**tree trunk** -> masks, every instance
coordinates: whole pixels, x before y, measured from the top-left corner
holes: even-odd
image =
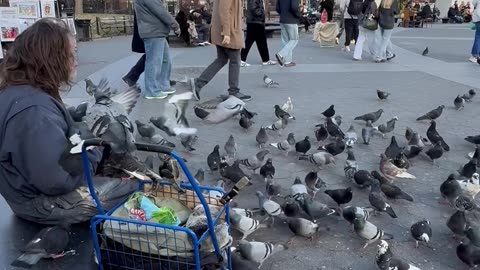
[[[76,15],[81,14],[83,14],[83,0],[75,0],[75,13]]]

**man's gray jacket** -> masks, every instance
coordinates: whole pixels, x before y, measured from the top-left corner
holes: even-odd
[[[159,0],[135,0],[135,7],[136,17],[138,25],[139,34],[142,39],[149,38],[167,38],[171,30],[172,29],[178,29],[179,25],[169,12],[165,9],[163,1]]]

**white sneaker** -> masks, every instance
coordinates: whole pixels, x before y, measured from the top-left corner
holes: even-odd
[[[247,67],[251,66],[251,65],[243,61],[241,61],[241,65],[239,66],[243,67]]]
[[[477,63],[477,58],[472,56],[472,57],[469,58],[469,61],[473,63]]]
[[[347,47],[343,47],[342,50],[343,51],[350,52],[351,51],[349,46],[345,46]]]
[[[207,41],[203,42],[203,44],[207,46],[210,45],[211,45],[211,43]]]
[[[261,63],[263,64],[262,65],[266,66],[269,65],[275,65],[278,63],[276,61],[270,60],[266,62]]]

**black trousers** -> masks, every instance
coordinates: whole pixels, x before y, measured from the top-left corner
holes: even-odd
[[[143,54],[143,55],[131,69],[125,77],[132,82],[135,83],[137,82],[140,76],[144,71],[145,70],[145,66],[146,54]]]
[[[351,40],[353,40],[357,41],[359,33],[359,30],[358,19],[345,19],[345,23],[344,24],[346,37],[344,46],[349,46],[351,42]]]
[[[268,47],[267,40],[265,32],[265,24],[247,23],[247,31],[246,35],[245,48],[241,52],[241,60],[246,61],[249,51],[255,41],[259,52],[263,62],[266,62],[270,60]]]

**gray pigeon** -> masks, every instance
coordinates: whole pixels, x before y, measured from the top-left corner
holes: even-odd
[[[380,100],[385,100],[389,97],[390,93],[386,91],[378,90],[377,88],[377,95]]]
[[[429,52],[429,50],[428,45],[422,53],[423,56],[427,56]]]
[[[267,227],[263,224],[260,224],[260,222],[250,217],[245,216],[238,213],[234,211],[230,211],[230,220],[233,228],[237,230],[242,233],[242,239],[240,240],[244,240],[249,235],[257,230],[257,229]]]
[[[87,108],[88,108],[89,103],[87,102],[83,102],[76,107],[73,106],[69,106],[68,105],[67,110],[74,121],[75,122],[82,122],[84,117],[85,117]]]
[[[349,148],[347,151],[347,159],[345,162],[344,166],[344,170],[346,178],[354,182],[354,176],[357,171],[358,171],[359,167],[354,155],[353,150],[352,152]]]
[[[299,156],[299,160],[303,160],[307,161],[312,164],[319,167],[330,164],[331,163],[335,164],[335,160],[332,154],[331,154],[327,152],[322,151],[315,153],[311,154],[301,155]]]
[[[306,174],[304,181],[308,192],[314,199],[317,193],[321,188],[326,186],[326,183],[319,177],[317,172],[313,170]]]
[[[144,138],[150,139],[151,138],[155,135],[155,129],[153,126],[145,124],[138,120],[135,121],[136,124],[138,133]]]
[[[304,194],[307,194],[307,189],[306,185],[303,184],[299,177],[296,177],[294,181],[294,182],[290,188],[290,194],[288,194],[294,198],[298,198],[300,196]]]
[[[280,184],[276,183],[272,175],[267,175],[266,180],[266,193],[269,197],[269,199],[274,196],[280,196],[282,190],[282,186]]]
[[[470,89],[467,93],[462,96],[463,99],[467,102],[471,102],[472,100],[476,95],[476,91],[474,89]]]
[[[317,220],[331,215],[336,213],[336,211],[335,210],[330,208],[326,205],[320,202],[315,200],[308,195],[306,194],[301,194],[297,199],[298,202],[300,206],[303,210],[311,219],[311,220],[315,222]]]
[[[249,242],[242,239],[239,243],[239,251],[242,256],[243,257],[248,260],[259,264],[258,270],[262,267],[263,262],[268,258],[274,254],[280,251],[287,249],[284,245],[280,244],[276,244],[260,242]]]
[[[279,132],[284,129],[285,129],[288,124],[288,121],[286,117],[279,119],[271,125],[269,126],[263,127],[267,130],[271,130]]]
[[[196,135],[190,135],[183,134],[179,135],[181,143],[184,147],[187,152],[191,152],[196,150],[197,149],[193,147],[196,143],[198,139],[198,136]]]
[[[10,265],[17,267],[30,268],[43,258],[47,258],[56,259],[64,256],[63,252],[68,245],[70,240],[70,234],[69,236],[70,225],[64,222],[59,225],[45,228],[38,232],[27,244],[22,250],[23,253]]]
[[[463,109],[464,108],[464,104],[465,100],[459,95],[454,99],[454,105],[457,110]]]
[[[208,123],[217,124],[225,121],[238,114],[243,110],[246,103],[232,95],[230,95],[226,100],[218,104],[215,108],[211,110],[205,109],[198,105],[194,106],[194,111],[195,115],[204,121]]]
[[[366,124],[366,127],[362,128],[362,138],[364,142],[364,144],[369,145],[373,132],[374,129],[372,125],[372,123],[369,119]]]
[[[353,126],[354,125],[351,125],[345,134],[344,141],[345,141],[345,145],[350,148],[357,142],[358,138],[355,130]]]
[[[220,167],[220,160],[219,145],[217,145],[213,148],[215,149],[207,156],[207,164],[211,171],[215,171],[219,169]]]
[[[190,128],[185,114],[188,107],[189,101],[193,98],[193,94],[191,92],[187,92],[182,94],[178,94],[171,97],[165,105],[164,112],[161,116],[156,118],[154,117],[150,118],[150,122],[156,127],[163,131],[169,136],[175,136],[183,134],[188,135],[193,135],[197,133],[197,129],[193,128]]]
[[[371,189],[369,195],[369,201],[373,208],[377,211],[381,212],[385,212],[393,218],[397,218],[397,216],[390,204],[388,204],[386,199],[382,193],[380,187],[379,182],[377,181],[373,181],[371,187]]]
[[[274,110],[275,116],[279,119],[285,118],[290,119],[296,120],[295,119],[295,117],[289,113],[283,110],[279,105],[275,105],[274,107],[275,111]]]
[[[286,155],[292,150],[295,144],[296,143],[295,138],[293,133],[289,133],[287,139],[277,143],[270,143],[269,145],[280,150],[281,151]]]
[[[370,244],[374,243],[380,240],[386,240],[393,239],[393,236],[384,232],[384,231],[380,229],[372,223],[367,220],[364,218],[358,218],[353,221],[354,226],[354,230],[358,236],[359,235],[362,238],[366,240],[365,245],[362,247],[365,248]]]
[[[313,239],[314,235],[318,232],[320,228],[319,225],[309,220],[301,218],[292,218],[288,220],[288,224],[289,228],[295,235],[296,236],[302,236],[311,239]]]
[[[259,202],[259,207],[267,213],[268,217],[272,219],[271,225],[273,225],[274,221],[274,217],[281,215],[283,212],[281,206],[277,203],[271,200],[266,198],[264,194],[260,191],[256,191],[256,194],[258,198]]]
[[[244,165],[245,166],[249,169],[255,172],[255,170],[261,167],[265,158],[265,156],[269,154],[270,153],[269,150],[261,150],[255,155],[251,157],[246,159],[240,160],[240,164]]]
[[[157,133],[151,137],[150,142],[151,144],[158,145],[166,146],[172,148],[176,147],[174,146],[176,145],[167,140],[161,135]]]
[[[379,131],[385,139],[386,134],[391,132],[394,130],[396,121],[398,121],[398,117],[394,117],[390,120],[386,122],[388,123],[384,124],[382,124],[377,127],[374,127],[374,129]]]
[[[443,105],[441,105],[434,109],[421,116],[416,119],[417,121],[428,120],[434,120],[440,117],[443,112],[443,109],[446,107]]]
[[[263,127],[262,126],[256,136],[256,141],[260,148],[263,148],[268,141],[268,135],[265,128]]]
[[[228,157],[235,160],[236,154],[237,145],[233,136],[234,135],[230,135],[230,136],[224,146],[224,149]]]
[[[265,74],[263,78],[263,79],[265,86],[269,88],[269,87],[274,86],[278,86],[279,84],[280,83],[276,82],[270,78],[270,77]]]
[[[367,121],[371,121],[371,123],[375,123],[381,116],[383,112],[383,109],[379,109],[378,111],[369,113],[359,116],[355,117],[354,120],[359,120],[367,122]]]

